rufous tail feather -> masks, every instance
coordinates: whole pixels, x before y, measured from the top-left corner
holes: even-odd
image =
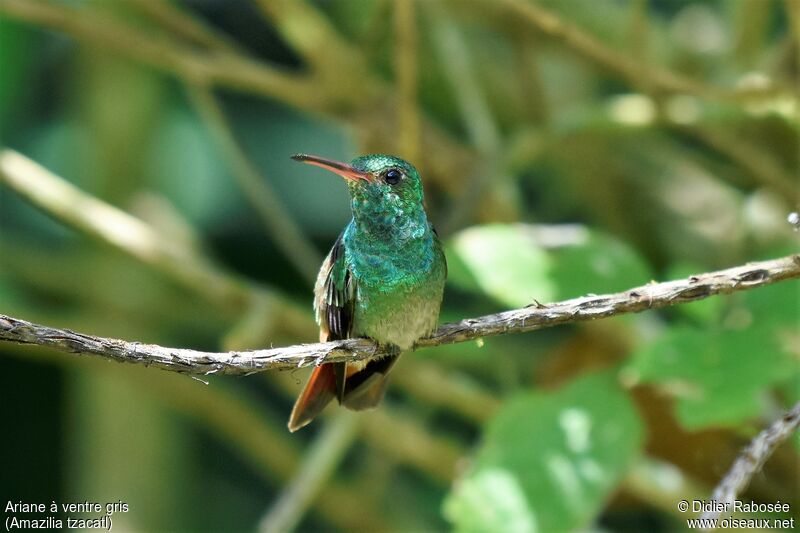
[[[293,433],[311,422],[327,405],[337,394],[336,366],[345,363],[330,363],[320,365],[314,369],[292,410],[288,424],[288,429]]]
[[[359,368],[345,363],[328,363],[315,368],[293,408],[288,425],[289,430],[293,432],[305,426],[318,416],[332,399],[337,398],[344,407],[353,410],[362,410],[375,407],[380,401],[385,393],[388,374],[399,356],[398,354],[371,361],[362,370],[355,370]]]

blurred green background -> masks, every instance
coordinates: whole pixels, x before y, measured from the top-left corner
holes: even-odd
[[[20,151],[80,189],[147,222],[165,248],[183,253],[181,261],[142,261],[43,212],[0,183],[0,312],[40,323],[110,337],[213,351],[315,342],[310,285],[323,256],[349,217],[346,189],[338,179],[293,163],[288,155],[304,152],[345,160],[369,152],[390,152],[414,161],[424,176],[429,213],[445,239],[450,271],[442,322],[543,302],[612,291],[795,252],[799,239],[785,219],[798,205],[800,2],[773,0],[457,0],[449,1],[115,0],[73,1],[0,0],[0,131],[3,146]],[[676,511],[679,499],[705,498],[749,439],[800,398],[800,285],[795,281],[666,310],[408,353],[393,373],[389,393],[380,409],[354,417],[328,416],[295,435],[286,432],[286,418],[307,371],[207,378],[207,385],[185,376],[35,348],[0,344],[1,502],[125,501],[130,512],[114,515],[114,527],[126,530],[250,530],[280,523],[272,511],[301,467],[325,460],[333,474],[299,486],[311,489],[310,509],[300,515],[297,530],[388,531],[681,530],[688,515]],[[789,502],[800,518],[800,440],[797,436],[778,450],[746,492],[746,499]]]

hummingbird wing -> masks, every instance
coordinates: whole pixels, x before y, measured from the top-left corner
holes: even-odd
[[[337,239],[321,267],[315,286],[314,307],[317,321],[320,327],[320,342],[350,338],[355,304],[355,281],[346,264],[343,231]],[[288,425],[291,431],[296,431],[314,419],[335,396],[341,403],[345,395],[345,383],[347,376],[347,363],[325,363],[315,368],[293,408]]]
[[[337,239],[323,264],[319,273],[315,287],[315,296],[314,305],[317,321],[320,327],[320,342],[324,342],[350,338],[355,307],[356,283],[345,261],[345,249],[343,240],[344,230]]]
[[[340,403],[347,408],[355,411],[373,408],[380,402],[384,395],[388,381],[387,377],[389,372],[399,357],[399,352],[380,359],[369,361],[363,369],[348,369],[345,391]]]

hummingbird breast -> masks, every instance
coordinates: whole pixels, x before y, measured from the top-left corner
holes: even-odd
[[[425,235],[410,239],[401,246],[393,245],[357,246],[355,242],[346,242],[346,260],[356,282],[356,303],[354,313],[353,330],[354,336],[367,336],[382,344],[392,344],[403,350],[410,349],[417,340],[432,333],[437,326],[446,274],[445,258],[438,241],[430,229]]]
[[[430,334],[436,329],[442,296],[443,282],[438,287],[430,282],[403,290],[384,291],[368,286],[358,286],[359,298],[356,306],[353,329],[356,336],[367,336],[382,344],[392,344],[403,350],[411,348],[417,340]]]

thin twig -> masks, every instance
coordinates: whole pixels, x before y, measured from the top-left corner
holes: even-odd
[[[305,2],[263,1],[259,4],[285,38],[312,67],[312,72],[292,73],[241,54],[204,52],[194,49],[175,39],[145,31],[91,8],[75,8],[62,4],[24,0],[3,0],[0,4],[0,13],[15,19],[64,32],[87,46],[115,52],[191,83],[225,87],[279,100],[306,112],[335,118],[368,133],[371,146],[379,147],[394,144],[397,130],[378,118],[391,107],[393,96],[391,89],[380,77],[369,71],[362,53],[343,39],[320,12]],[[461,178],[474,163],[475,155],[423,114],[420,118],[421,141],[426,147],[426,176],[448,191],[460,190]]]
[[[714,510],[705,512],[701,518],[711,520],[726,518],[733,510],[733,505],[738,496],[748,485],[753,476],[757,473],[779,445],[791,435],[800,426],[800,401],[793,408],[784,414],[769,427],[759,433],[740,454],[733,464],[728,472],[713,491],[711,498],[720,504],[713,506]]]
[[[397,142],[398,154],[412,161],[419,161],[420,142],[419,111],[417,99],[418,73],[418,25],[415,19],[415,0],[394,0],[394,24],[395,33],[394,54],[394,64],[397,92],[397,103],[396,120],[399,127],[399,134]]]
[[[217,100],[209,88],[201,85],[186,85],[194,106],[221,147],[229,162],[234,177],[247,200],[255,208],[267,232],[279,248],[310,285],[314,284],[322,257],[307,238],[277,197],[276,193],[260,173],[235,137],[234,133]]]
[[[697,275],[681,280],[650,284],[613,294],[582,297],[546,305],[532,305],[527,307],[443,325],[431,336],[417,342],[417,347],[429,347],[512,333],[528,332],[554,326],[661,308],[695,301],[716,295],[755,288],[785,280],[800,278],[800,254],[753,263],[724,270]],[[334,362],[367,360],[386,355],[387,348],[379,346],[369,339],[351,339],[325,343],[307,344],[264,350],[212,353],[180,348],[170,348],[93,336],[40,325],[0,314],[0,340],[28,344],[45,345],[64,352],[96,355],[119,361],[148,365],[167,370],[193,374],[247,374],[267,370],[288,369]]]
[[[86,194],[70,183],[62,179],[30,159],[10,149],[0,150],[0,183],[4,183],[23,197],[52,216],[86,234],[125,251],[130,255],[160,271],[169,272],[184,284],[203,288],[203,293],[207,298],[217,301],[246,301],[250,296],[244,285],[217,274],[214,268],[188,247],[163,239],[158,231],[143,221],[129,214]]]
[[[122,251],[223,308],[234,309],[265,308],[273,310],[283,330],[306,335],[310,321],[297,305],[279,292],[228,273],[205,258],[201,251],[166,238],[155,228],[141,220],[84,192],[25,156],[9,149],[0,149],[0,184],[4,184],[51,216],[87,235]]]
[[[362,54],[356,49],[338,32],[329,19],[325,17],[321,11],[305,0],[256,0],[256,4],[268,20],[274,25],[281,35],[309,65],[315,74],[323,78],[331,76],[339,80],[340,84],[349,88],[368,80],[358,78],[357,73],[364,73],[366,66]],[[351,76],[355,77],[350,80],[346,79]]]
[[[645,90],[650,88],[669,93],[685,93],[718,100],[737,101],[774,95],[781,91],[774,87],[770,87],[747,90],[731,90],[710,85],[663,67],[655,67],[642,64],[636,59],[627,56],[608,47],[599,40],[574,25],[562,20],[556,15],[535,3],[519,0],[501,0],[511,12],[527,21],[543,34],[552,39],[560,42],[581,56],[620,76],[632,84]]]
[[[757,181],[765,186],[770,187],[785,198],[790,206],[798,197],[797,177],[785,169],[769,150],[764,150],[746,139],[735,136],[721,128],[713,128],[697,126],[678,129],[701,141],[730,158],[735,164],[749,172]]]
[[[461,226],[468,217],[472,215],[480,201],[487,202],[486,193],[494,196],[500,186],[507,178],[502,175],[498,163],[502,142],[500,133],[476,74],[469,48],[459,28],[438,3],[426,3],[432,30],[433,40],[439,63],[455,98],[463,122],[471,143],[480,155],[480,164],[473,168],[466,183],[462,185],[462,193],[446,217],[441,228],[443,234],[448,235]],[[492,182],[497,186],[487,192],[487,186]],[[503,211],[509,211],[505,205]]]
[[[358,436],[358,417],[352,412],[340,410],[335,416],[327,420],[323,430],[316,438],[305,454],[300,469],[285,488],[279,498],[262,518],[258,530],[264,533],[283,533],[294,530],[323,487],[326,485],[347,451],[355,442]]]
[[[90,46],[117,52],[158,69],[178,76],[183,79],[211,84],[221,84],[282,99],[288,103],[309,109],[318,109],[316,103],[320,101],[317,85],[303,76],[291,74],[244,56],[231,54],[208,54],[193,50],[168,37],[142,31],[122,22],[118,18],[99,13],[91,8],[75,8],[62,4],[25,0],[3,0],[0,4],[0,12],[8,16],[65,32]]]
[[[190,15],[169,1],[137,0],[127,0],[134,5],[137,9],[160,25],[166,30],[211,50],[227,53],[235,53],[239,51],[236,45],[227,38],[216,32],[199,18]]]

